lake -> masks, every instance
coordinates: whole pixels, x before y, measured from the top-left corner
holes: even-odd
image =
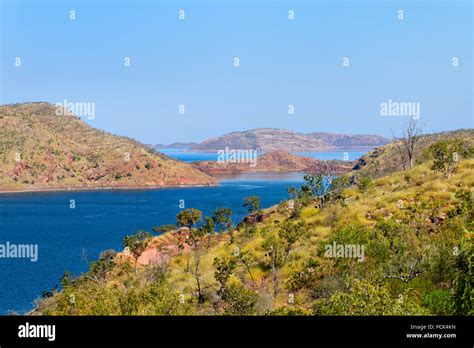
[[[108,249],[122,250],[122,238],[141,229],[151,231],[152,227],[175,222],[175,216],[180,211],[179,204],[180,200],[184,200],[185,208],[198,208],[206,215],[219,206],[231,207],[234,212],[234,222],[238,223],[247,213],[242,206],[244,196],[259,195],[263,207],[268,207],[288,198],[287,187],[300,187],[302,180],[302,173],[252,173],[218,178],[221,185],[214,187],[179,188],[144,190],[107,190],[5,194],[0,194],[0,244],[38,244],[38,261],[32,262],[28,259],[0,258],[0,314],[5,314],[9,311],[23,313],[35,307],[33,301],[40,296],[43,290],[51,290],[59,281],[59,277],[67,270],[77,276],[88,269],[87,261],[96,260],[101,251]],[[71,200],[75,201],[75,209],[71,208]],[[194,153],[196,159],[201,153]],[[330,156],[343,155],[339,153]]]
[[[343,150],[312,152],[295,152],[296,155],[304,156],[324,160],[330,160],[334,159],[341,160],[354,161],[372,149],[345,149]],[[201,161],[216,161],[218,156],[216,152],[190,152],[183,148],[165,148],[156,150],[169,156],[186,162]],[[257,155],[263,154],[262,152]]]

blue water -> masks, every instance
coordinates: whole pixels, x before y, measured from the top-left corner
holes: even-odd
[[[97,259],[101,251],[108,249],[122,250],[122,238],[141,229],[151,231],[152,227],[175,222],[175,217],[179,210],[179,200],[184,199],[186,208],[193,207],[202,210],[206,216],[219,206],[231,207],[234,212],[234,222],[238,223],[246,214],[242,204],[244,197],[251,195],[259,195],[263,207],[268,207],[288,198],[287,187],[300,187],[303,173],[252,173],[219,177],[220,186],[214,187],[161,189],[149,190],[103,190],[64,192],[0,194],[0,245],[8,242],[16,244],[37,244],[39,249],[38,262],[32,262],[28,259],[0,258],[0,315],[12,311],[23,313],[34,307],[34,300],[41,296],[42,290],[51,290],[59,281],[59,277],[67,270],[77,275],[87,270],[88,264],[84,257],[90,262]],[[216,153],[187,152],[182,149],[166,149],[161,151],[173,157],[187,162],[201,160],[216,160]],[[349,160],[354,160],[365,153],[359,150],[347,150],[332,152],[306,153],[302,155],[323,159],[343,159],[344,152],[348,152]],[[75,200],[76,209],[70,209],[70,200]]]
[[[234,222],[238,222],[246,215],[242,203],[245,196],[258,195],[261,199],[262,206],[268,207],[288,197],[286,188],[300,185],[301,173],[275,174],[249,174],[228,178],[222,178],[221,185],[217,187],[160,189],[152,190],[116,190],[38,193],[4,194],[0,195],[0,243],[31,244],[38,244],[39,254],[37,263],[26,259],[16,259],[0,258],[0,315],[10,310],[22,313],[33,308],[33,300],[41,295],[43,290],[50,290],[55,284],[59,284],[59,278],[66,269],[77,275],[87,270],[87,265],[82,256],[85,250],[89,261],[97,259],[101,251],[112,248],[121,251],[123,237],[142,229],[150,231],[152,227],[175,222],[175,217],[179,210],[179,200],[183,199],[187,208],[194,207],[208,214],[218,206],[232,207],[234,214]],[[70,209],[70,199],[75,200],[76,208]]]
[[[353,161],[359,158],[371,149],[341,149],[343,150],[314,152],[297,152],[296,154],[301,156],[310,157],[323,160],[342,160]],[[186,162],[201,161],[216,161],[218,157],[217,152],[188,152],[187,149],[168,148],[166,149],[158,149],[157,151],[161,152],[169,156]]]
[[[185,162],[204,161],[216,161],[218,157],[217,152],[189,152],[185,149],[181,148],[169,148],[165,149],[158,149],[157,151],[161,152],[168,156],[178,159]]]
[[[321,160],[334,160],[353,161],[358,159],[371,150],[371,149],[364,150],[356,149],[348,149],[346,150],[328,151],[314,152],[310,153],[304,152],[300,152],[294,153],[297,155],[315,158]]]

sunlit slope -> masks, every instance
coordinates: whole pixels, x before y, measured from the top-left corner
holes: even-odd
[[[138,272],[134,271],[134,258],[127,253],[121,253],[92,266],[88,274],[71,281],[63,281],[64,291],[43,299],[35,313],[64,315],[109,314],[129,315],[208,314],[360,315],[472,315],[474,299],[473,281],[474,269],[473,219],[474,159],[463,158],[449,179],[431,169],[431,161],[416,165],[413,169],[394,173],[373,181],[369,180],[347,188],[323,206],[317,198],[296,201],[294,206],[285,201],[279,205],[250,215],[235,229],[209,239],[203,236],[196,244],[183,242],[186,231],[170,232],[154,238],[140,258]],[[349,255],[327,254],[328,245],[355,246],[360,253]],[[303,226],[298,234],[287,226]],[[101,273],[97,265],[102,265],[106,271]],[[75,299],[74,305],[69,301],[72,294]]]
[[[27,103],[0,107],[0,191],[114,187],[160,187],[182,185],[211,185],[216,183],[214,179],[184,163],[175,160],[153,151],[136,141],[123,137],[113,135],[93,128],[74,115],[56,115],[56,106],[46,103]]]

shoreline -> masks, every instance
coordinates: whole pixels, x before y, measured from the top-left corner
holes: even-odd
[[[226,171],[210,173],[207,173],[201,169],[198,169],[217,180],[217,184],[183,185],[153,186],[134,186],[116,187],[112,186],[106,187],[83,187],[61,188],[39,189],[15,190],[0,191],[0,198],[2,194],[40,193],[57,192],[105,191],[122,190],[156,190],[163,189],[188,188],[217,187],[221,185],[221,180],[229,177],[250,174],[260,174],[264,173],[275,174],[308,173],[306,169],[297,169],[293,170],[287,169],[256,169],[237,171]],[[191,162],[194,164],[200,162],[207,162],[205,161]],[[339,174],[343,174],[350,171],[344,171]]]
[[[338,151],[347,150],[367,150],[374,149],[378,147],[385,146],[383,145],[378,145],[376,146],[357,146],[341,147],[327,148],[316,150],[307,149],[303,150],[278,150],[262,151],[258,151],[258,153],[264,153],[274,151],[284,151],[289,152],[294,154],[297,153],[321,153]],[[213,153],[217,154],[221,149],[200,149],[178,148],[163,148],[159,149],[156,149],[156,151],[160,152],[160,150],[180,150],[186,153]],[[249,150],[255,150],[253,149],[246,149]]]
[[[18,190],[0,191],[0,196],[3,194],[28,193],[33,193],[62,192],[66,192],[95,191],[93,190],[101,191],[124,190],[156,190],[160,189],[181,188],[207,187],[216,187],[220,185],[219,183],[207,185],[203,184],[197,185],[180,185],[158,186],[151,186],[147,187],[141,186],[119,187],[103,187],[83,188],[79,187],[69,188],[55,188],[47,189],[25,190]]]

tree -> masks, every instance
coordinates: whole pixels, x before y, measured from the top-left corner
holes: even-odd
[[[202,290],[201,281],[201,273],[199,269],[200,264],[201,260],[201,256],[199,252],[199,251],[196,250],[194,254],[194,267],[192,268],[191,273],[195,279],[198,291],[198,303],[202,304],[204,302],[204,298]]]
[[[329,194],[330,196],[329,200],[334,203],[338,202],[338,201],[342,202],[344,201],[343,192],[346,188],[350,187],[350,180],[348,176],[346,175],[341,175],[332,179],[331,182],[330,192]]]
[[[129,249],[135,259],[135,272],[137,272],[138,259],[141,255],[146,249],[151,238],[153,237],[151,233],[141,230],[137,234],[125,237],[123,241],[123,245]]]
[[[304,184],[301,186],[299,196],[302,198],[308,198],[316,197],[317,205],[319,209],[324,208],[328,203],[340,201],[343,198],[342,193],[344,189],[350,186],[350,179],[345,175],[338,176],[336,172],[329,166],[324,172],[325,174],[320,173],[316,175],[304,175]]]
[[[201,285],[201,274],[199,268],[201,259],[200,258],[198,247],[198,243],[205,234],[213,232],[214,228],[210,223],[210,219],[206,216],[206,221],[204,225],[198,228],[195,227],[197,223],[202,220],[202,211],[192,208],[183,210],[176,216],[178,226],[188,227],[189,231],[189,238],[185,240],[187,244],[193,247],[195,265],[193,269],[190,268],[190,254],[187,255],[186,271],[191,273],[195,278],[198,288],[198,299],[199,303],[203,303],[203,297]],[[181,241],[179,241],[180,245]]]
[[[215,227],[216,225],[213,219],[213,218],[207,216],[205,219],[204,223],[200,228],[202,236],[203,235],[207,235],[208,237],[208,241],[207,248],[211,247],[210,246],[211,240],[213,236],[215,233]]]
[[[397,148],[397,151],[400,157],[400,161],[402,165],[402,169],[405,171],[408,163],[408,159],[406,151],[404,149],[403,142],[396,136],[394,131],[392,129],[392,134],[393,142]]]
[[[271,234],[264,242],[262,246],[266,252],[266,256],[270,258],[270,266],[272,277],[272,282],[274,293],[275,298],[278,293],[278,289],[279,281],[278,283],[277,273],[284,263],[285,259],[285,246],[282,242],[282,240]]]
[[[295,200],[298,198],[298,189],[294,187],[290,187],[286,189],[288,190],[287,191],[289,195],[290,199]]]
[[[220,283],[220,287],[218,291],[218,295],[222,295],[225,290],[227,282],[234,270],[236,265],[234,259],[221,259],[217,257],[214,260],[214,266],[216,269],[214,273],[215,279]]]
[[[111,250],[106,250],[101,253],[98,260],[91,262],[89,269],[88,276],[89,277],[97,282],[100,282],[104,280],[107,273],[112,270],[115,265],[115,261],[114,261],[116,254],[115,250],[109,249]]]
[[[187,227],[189,228],[189,238],[186,242],[193,247],[197,247],[198,240],[202,237],[202,231],[195,228],[197,223],[202,220],[202,211],[192,208],[190,209],[186,209],[181,211],[176,217],[178,226]]]
[[[176,217],[178,226],[184,227],[188,227],[190,229],[194,227],[202,218],[202,211],[192,208],[190,209],[185,209],[180,212]]]
[[[307,229],[305,223],[302,221],[296,224],[289,220],[286,220],[282,225],[279,230],[278,234],[281,239],[285,241],[286,245],[285,250],[285,254],[283,263],[285,263],[288,256],[294,243],[302,236],[306,233]]]
[[[238,260],[243,264],[249,275],[252,281],[255,282],[255,280],[251,271],[251,266],[253,262],[253,256],[249,253],[244,251],[240,251],[237,256]]]
[[[260,200],[258,196],[249,196],[244,198],[244,202],[243,207],[244,207],[248,208],[248,212],[251,213],[258,211],[260,208]]]
[[[63,289],[68,286],[72,285],[74,280],[74,279],[71,272],[67,271],[65,271],[63,275],[63,276],[60,277],[60,282]]]
[[[433,158],[432,170],[437,172],[439,171],[443,173],[448,179],[456,169],[458,165],[459,161],[459,156],[463,151],[464,144],[462,140],[458,139],[450,139],[448,140],[439,141],[433,144],[429,147],[429,151]]]
[[[225,231],[227,230],[231,230],[233,228],[232,217],[233,211],[229,208],[222,207],[213,211],[212,219],[214,222],[218,230],[218,233],[221,234]]]
[[[404,155],[400,156],[402,161],[408,162],[409,168],[413,168],[413,162],[416,145],[420,139],[423,133],[422,128],[418,127],[416,120],[410,119],[404,126],[401,140],[401,144],[403,151]],[[404,167],[406,166],[404,163]]]

